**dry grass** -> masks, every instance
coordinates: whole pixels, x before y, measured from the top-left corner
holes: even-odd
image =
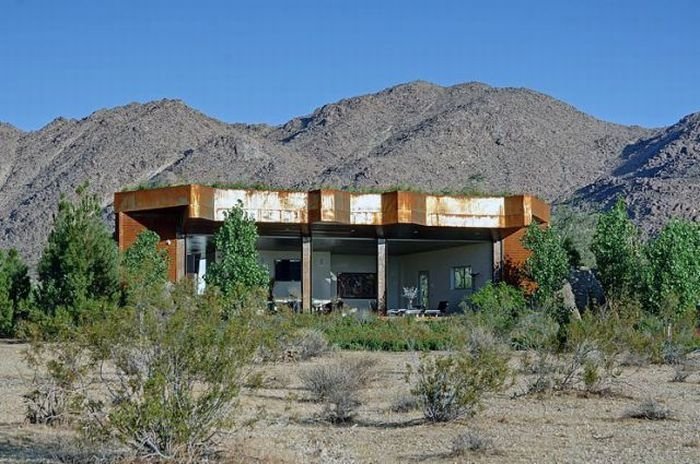
[[[528,379],[519,374],[510,390],[487,399],[484,411],[467,421],[433,425],[424,422],[420,411],[393,412],[391,407],[396,397],[406,393],[405,365],[417,361],[413,353],[367,353],[342,353],[343,357],[362,359],[369,357],[376,363],[374,379],[362,393],[362,401],[350,426],[339,426],[315,420],[320,405],[308,400],[297,372],[329,361],[323,357],[297,363],[273,363],[259,366],[267,380],[257,388],[244,390],[241,400],[241,416],[237,429],[226,436],[224,462],[238,463],[434,463],[475,462],[480,463],[582,462],[659,463],[697,463],[700,438],[700,386],[695,375],[683,383],[668,382],[673,374],[673,366],[628,367],[622,375],[622,395],[586,398],[574,395],[547,395],[540,398],[529,396],[511,399],[513,392],[522,391]],[[21,378],[30,373],[22,367],[19,353],[24,346],[0,344],[0,463],[60,463],[74,434],[63,427],[53,428],[25,423],[21,395],[28,389]],[[673,420],[625,420],[622,426],[619,419],[621,412],[639,404],[644,398],[657,398],[674,413]],[[454,441],[465,429],[478,431],[479,437],[491,440],[498,452],[466,451],[464,455],[453,456]],[[105,450],[87,450],[98,455]]]

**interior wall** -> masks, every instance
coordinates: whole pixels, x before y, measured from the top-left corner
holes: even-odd
[[[270,276],[274,278],[275,260],[280,259],[301,259],[301,251],[286,251],[264,250],[259,250],[258,253],[260,263],[267,268]],[[280,299],[301,298],[301,282],[279,282],[275,281],[273,288],[273,298]]]
[[[331,253],[327,251],[312,251],[312,259],[313,263],[312,270],[312,300],[332,300],[332,288],[335,289],[335,283],[331,271]]]
[[[399,302],[394,307],[405,307],[409,304],[402,294],[402,287],[418,286],[418,275],[420,271],[429,271],[429,299],[430,309],[436,309],[440,301],[448,300],[450,312],[459,311],[459,303],[467,296],[471,294],[472,290],[457,290],[451,288],[451,271],[453,267],[462,266],[472,266],[472,273],[478,273],[473,282],[474,291],[491,281],[492,275],[492,242],[483,242],[438,250],[398,256],[390,256],[388,261],[398,261],[398,266],[400,270],[399,283],[390,293],[389,302]]]
[[[331,298],[337,298],[337,275],[344,272],[359,272],[376,273],[376,255],[350,255],[338,254],[332,253],[330,261],[330,276],[332,280],[331,287]],[[369,310],[370,304],[377,300],[376,298],[368,299],[350,299],[344,298],[343,301],[348,306],[357,308],[361,310]]]

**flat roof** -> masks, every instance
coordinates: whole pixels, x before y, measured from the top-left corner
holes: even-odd
[[[237,188],[218,188],[195,184],[118,192],[114,196],[115,213],[125,213],[180,208],[184,210],[187,219],[219,222],[223,220],[226,211],[238,204],[259,223],[292,224],[316,224],[320,223],[377,226],[397,224],[410,224],[433,227],[483,228],[522,228],[533,222],[546,223],[550,222],[550,207],[546,202],[532,195],[478,196],[439,194],[397,190],[375,193],[356,192],[332,189],[319,189],[306,191],[268,190]]]

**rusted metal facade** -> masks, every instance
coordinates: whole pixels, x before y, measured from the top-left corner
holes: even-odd
[[[213,233],[224,219],[226,210],[238,204],[256,221],[261,234],[307,237],[320,233],[338,236],[352,235],[382,240],[407,235],[436,239],[452,237],[491,241],[494,245],[493,278],[515,280],[527,254],[521,243],[524,229],[533,222],[544,224],[550,221],[550,210],[547,204],[534,196],[520,195],[501,197],[475,197],[399,191],[380,193],[359,193],[337,190],[314,190],[306,192],[221,189],[192,184],[188,185],[116,193],[114,200],[117,224],[116,230],[119,247],[123,250],[132,244],[139,232],[146,229],[155,230],[161,237],[160,246],[168,251],[170,257],[169,274],[172,281],[184,276],[184,237],[189,233]],[[303,306],[308,307],[309,292],[305,292]],[[308,287],[309,278],[305,275],[305,281]]]

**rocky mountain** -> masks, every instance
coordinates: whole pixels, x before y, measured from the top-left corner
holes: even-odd
[[[609,173],[591,184],[580,189],[573,197],[572,202],[584,202],[596,204],[604,207],[615,201],[618,196],[626,197],[632,216],[649,232],[655,232],[671,217],[675,216],[700,221],[700,113],[695,113],[681,119],[678,123],[655,134],[625,147],[615,168]]]
[[[605,204],[621,193],[630,197],[638,221],[651,229],[671,214],[698,217],[694,206],[700,198],[700,171],[695,162],[700,155],[700,116],[693,115],[666,129],[648,129],[624,126],[597,120],[558,100],[527,89],[495,88],[477,82],[446,87],[423,82],[399,85],[374,94],[350,98],[329,104],[280,126],[229,124],[213,119],[173,99],[100,110],[81,120],[57,119],[38,131],[23,132],[7,124],[0,124],[0,248],[16,247],[34,263],[45,239],[60,194],[70,194],[87,179],[109,210],[113,191],[140,183],[221,182],[252,182],[287,187],[337,186],[374,187],[401,185],[429,190],[468,189],[489,192],[531,192],[553,202],[591,202]]]

